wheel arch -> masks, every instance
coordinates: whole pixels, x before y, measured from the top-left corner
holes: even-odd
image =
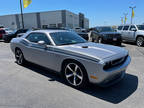
[[[63,71],[64,67],[67,63],[74,62],[81,66],[82,70],[83,68],[86,73],[88,81],[89,80],[87,71],[84,65],[80,62],[77,60],[68,58],[64,60],[63,61],[61,67],[61,73],[63,73],[64,69]]]
[[[144,39],[144,35],[137,35],[136,39],[136,41],[138,37],[143,37]]]

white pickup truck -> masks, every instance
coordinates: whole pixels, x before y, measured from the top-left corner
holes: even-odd
[[[133,25],[125,25],[119,26],[117,31],[120,33],[121,33],[122,37],[122,40],[130,42],[134,42],[139,46],[143,46],[144,44],[144,25],[137,25],[131,24]]]

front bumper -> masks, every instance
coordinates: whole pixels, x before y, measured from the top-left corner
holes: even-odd
[[[106,87],[114,84],[120,81],[124,78],[125,74],[127,68],[130,63],[131,59],[130,56],[128,56],[125,62],[122,64],[118,66],[112,68],[106,71],[102,69],[98,69],[100,70],[94,73],[93,72],[93,76],[97,77],[97,79],[93,79],[90,77],[89,76],[89,81],[92,83],[102,86]]]

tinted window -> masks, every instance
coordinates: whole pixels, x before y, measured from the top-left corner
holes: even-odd
[[[73,32],[57,32],[55,33],[50,33],[51,36],[56,45],[66,45],[73,44],[84,43],[87,41],[85,40],[77,34]]]
[[[137,28],[133,25],[130,27],[130,30],[135,29]]]
[[[115,32],[113,31],[115,30],[110,27],[96,27],[96,29],[95,27],[96,31],[101,32]]]
[[[124,26],[123,30],[128,30],[129,26]]]
[[[120,26],[119,25],[118,30],[122,30],[123,26]]]
[[[31,42],[38,43],[38,41],[43,41],[48,45],[52,44],[51,43],[47,36],[45,34],[39,33],[32,33],[27,37],[27,41],[28,40]]]
[[[138,29],[140,30],[144,30],[144,25],[137,25]]]

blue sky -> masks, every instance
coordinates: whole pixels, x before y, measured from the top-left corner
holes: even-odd
[[[32,0],[32,3],[28,8],[24,9],[24,13],[31,12],[44,11],[59,10],[66,9],[73,12],[77,13],[81,12],[84,13],[87,18],[89,18],[90,22],[90,27],[96,26],[99,25],[119,25],[121,22],[120,23],[121,17],[125,16],[122,14],[125,12],[129,13],[128,14],[128,21],[126,22],[130,23],[131,9],[130,11],[129,6],[133,6],[136,5],[135,14],[134,23],[139,24],[140,24],[144,23],[144,0]],[[0,11],[0,15],[4,15],[11,14],[20,13],[20,11],[19,0],[1,0]]]

